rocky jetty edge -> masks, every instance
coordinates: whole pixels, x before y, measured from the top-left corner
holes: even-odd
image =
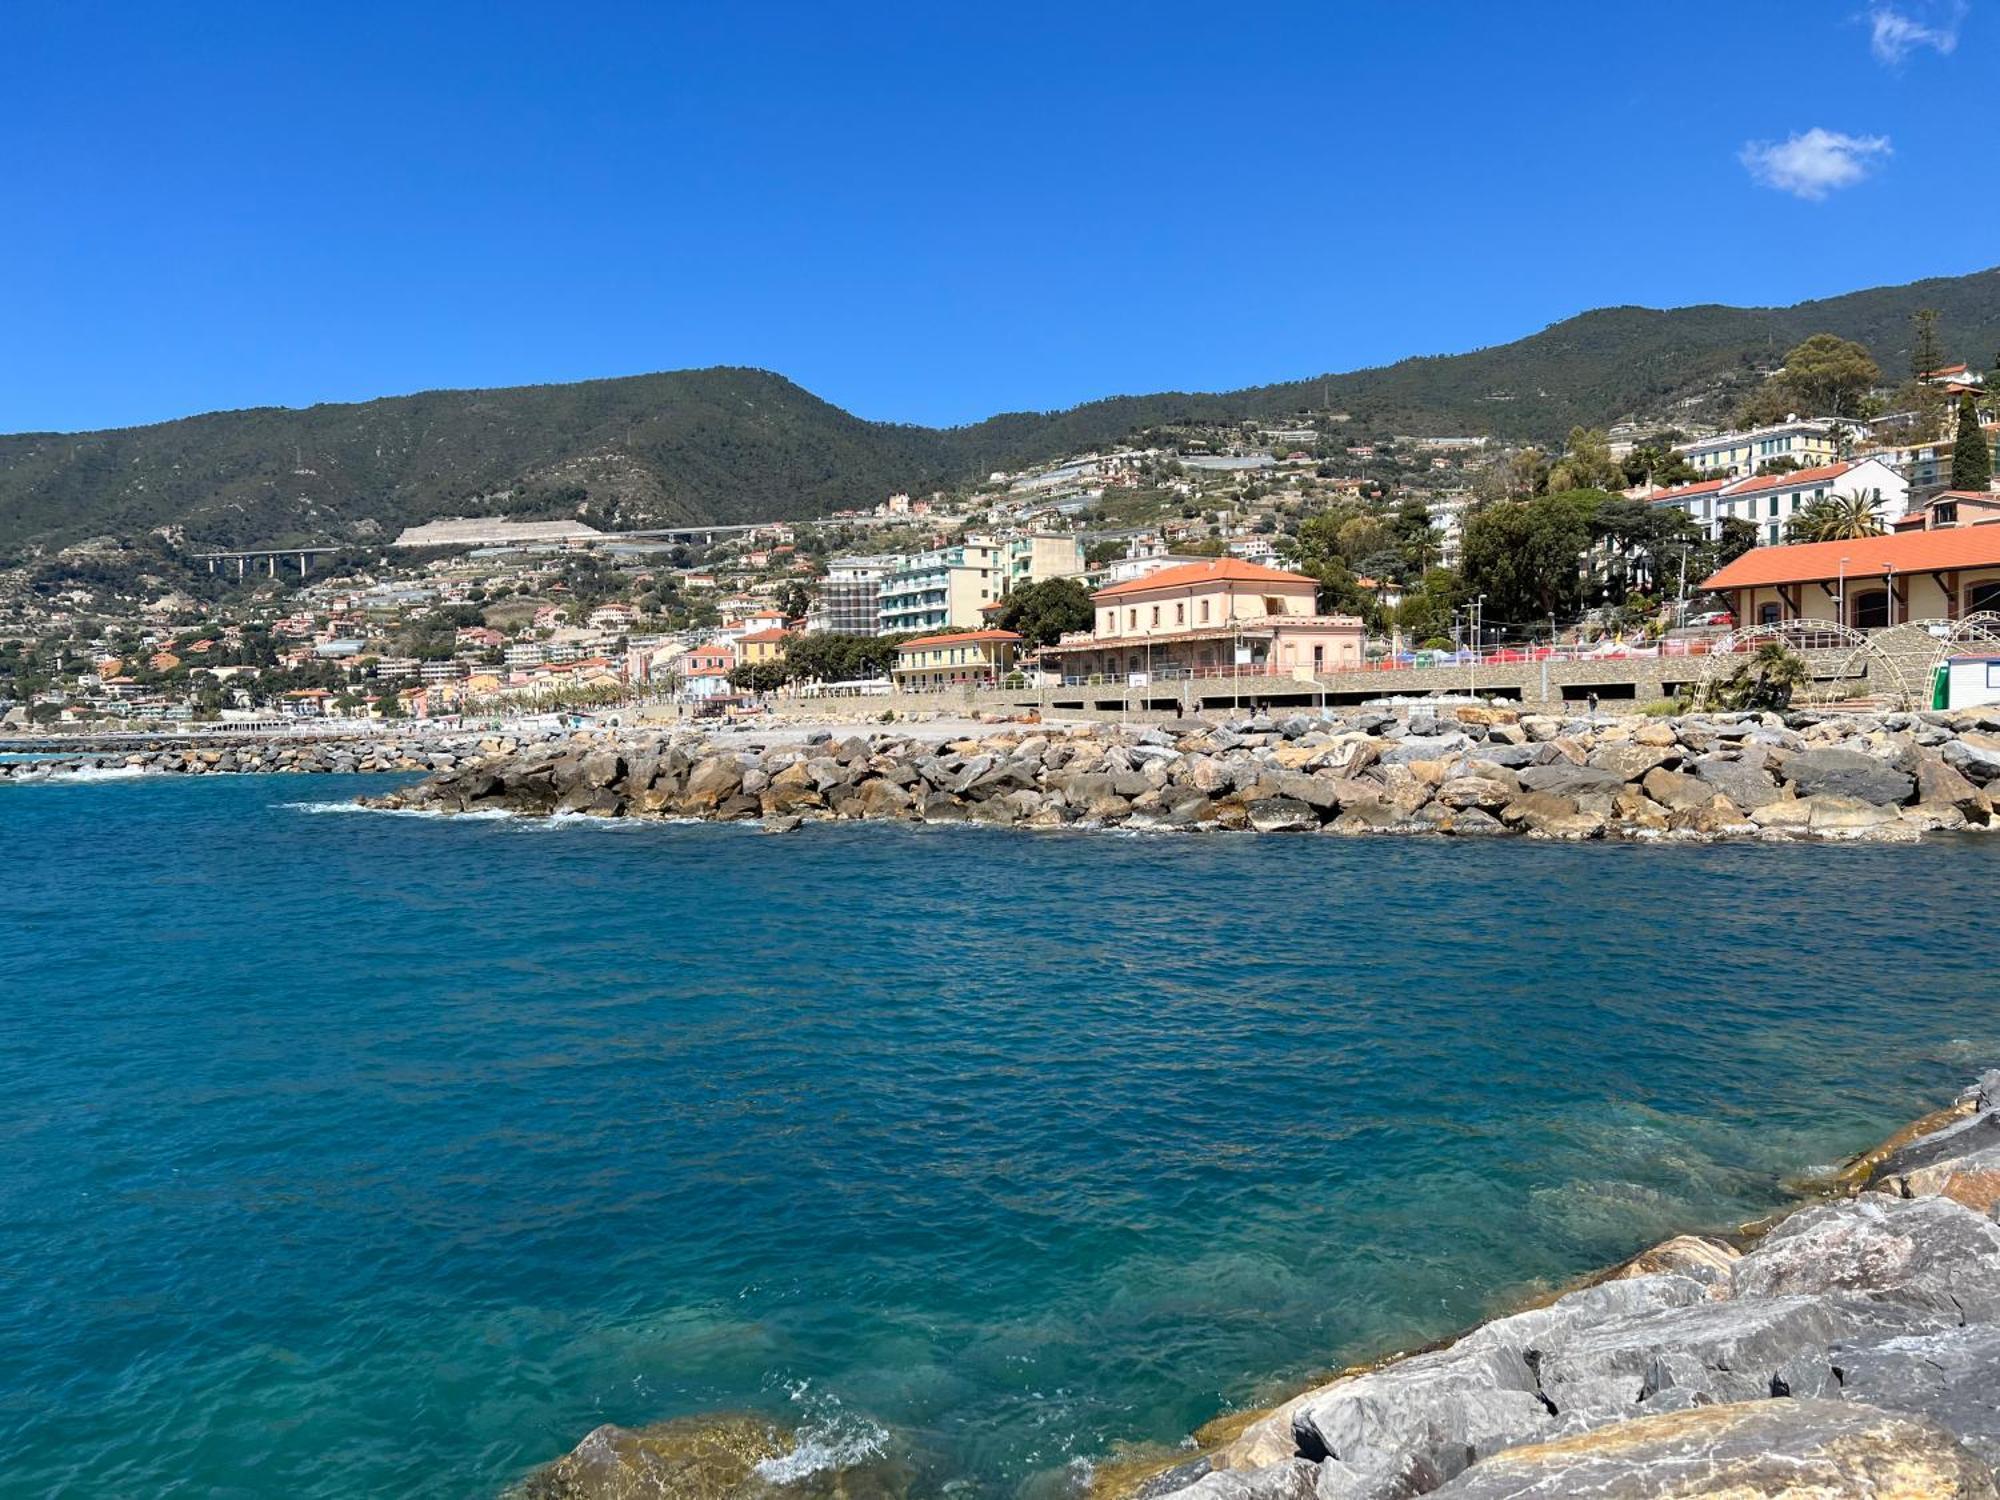
[[[492,752],[500,741],[468,733],[445,735],[391,734],[312,740],[283,736],[165,739],[132,745],[69,748],[44,742],[15,742],[33,754],[33,760],[0,761],[0,781],[30,782],[119,773],[184,775],[261,773],[334,774],[449,771],[466,758]]]
[[[1819,1186],[1819,1200],[1738,1235],[1685,1235],[1663,1243],[1574,1289],[1428,1349],[1347,1372],[1270,1410],[1212,1423],[1203,1452],[1099,1473],[1093,1493],[1130,1500],[1540,1500],[1579,1496],[1648,1500],[1701,1496],[1764,1500],[1865,1496],[1902,1500],[1995,1500],[2000,1432],[2000,1069]],[[909,1472],[884,1459],[791,1481],[780,1467],[787,1437],[758,1418],[716,1416],[633,1430],[606,1424],[512,1492],[523,1500],[690,1500],[694,1497],[894,1496],[909,1493]]]
[[[1912,841],[1929,832],[1991,827],[2000,789],[2000,710],[1921,713],[1744,714],[1565,718],[1488,705],[1418,706],[1400,712],[1365,709],[1131,727],[1010,725],[943,744],[899,733],[807,734],[803,741],[719,746],[695,736],[632,732],[497,749],[363,804],[384,809],[755,821],[779,832],[833,818],[1026,827],[1534,836],[1553,840],[1744,838]]]

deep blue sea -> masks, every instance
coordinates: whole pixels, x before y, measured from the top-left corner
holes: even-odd
[[[433,819],[342,810],[363,779],[239,777],[0,787],[0,1490],[56,1496],[490,1496],[606,1419],[632,1424],[714,1409],[772,1412],[831,1448],[884,1444],[916,1466],[922,1493],[1033,1494],[1122,1442],[1163,1441],[1332,1365],[1445,1333],[1522,1294],[1689,1227],[1725,1225],[1781,1202],[1786,1175],[1866,1146],[2000,1058],[1993,918],[2000,838],[1899,847],[1580,847],[1431,840],[1071,835],[845,825],[775,839],[741,827]]]

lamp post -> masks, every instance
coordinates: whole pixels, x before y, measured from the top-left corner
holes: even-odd
[[[1886,603],[1885,604],[1887,625],[1893,628],[1896,623],[1895,614],[1895,597],[1893,587],[1893,563],[1884,563]]]
[[[1477,698],[1477,671],[1479,660],[1481,637],[1481,626],[1483,619],[1483,605],[1485,597],[1483,593],[1477,596],[1471,608],[1472,613],[1473,652],[1470,676],[1471,696]]]
[[[1844,581],[1845,569],[1850,559],[1843,557],[1839,561],[1839,569],[1836,598],[1838,618],[1838,623],[1844,627],[1849,623],[1846,609]]]

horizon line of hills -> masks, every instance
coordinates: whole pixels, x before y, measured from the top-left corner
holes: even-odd
[[[2000,348],[2000,268],[1775,307],[1608,308],[1582,313],[1509,344],[1226,392],[1115,396],[1059,411],[1007,413],[952,429],[863,420],[769,371],[727,366],[503,389],[445,390],[302,408],[259,407],[105,431],[0,435],[0,566],[8,555],[105,534],[131,538],[171,526],[204,547],[360,540],[482,505],[525,519],[572,515],[583,505],[632,526],[808,519],[894,492],[945,489],[1123,441],[1153,428],[1276,420],[1309,411],[1341,411],[1355,434],[1472,435],[1551,444],[1572,429],[1673,412],[1708,421],[1728,413],[1799,340],[1823,331],[1863,343],[1886,373],[1907,365],[1915,312],[1934,309],[1946,356],[1984,368]]]

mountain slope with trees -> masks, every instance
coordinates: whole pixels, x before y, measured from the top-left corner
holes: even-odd
[[[1735,408],[1796,343],[1823,330],[1864,343],[1885,370],[1910,362],[1915,313],[1933,308],[1943,355],[1986,369],[2000,350],[2000,269],[1774,308],[1611,308],[1584,313],[1508,345],[1225,393],[1169,393],[1111,398],[1056,412],[1014,413],[947,430],[864,421],[768,371],[720,368],[496,390],[430,392],[360,403],[235,411],[107,432],[0,436],[0,555],[107,533],[128,536],[167,527],[194,545],[258,545],[368,538],[442,515],[497,512],[524,517],[577,516],[608,526],[803,518],[874,501],[895,490],[923,491],[1109,444],[1158,425],[1273,420],[1311,410],[1346,412],[1355,431],[1477,434],[1549,444],[1577,425],[1601,426],[1632,414],[1717,418]]]

